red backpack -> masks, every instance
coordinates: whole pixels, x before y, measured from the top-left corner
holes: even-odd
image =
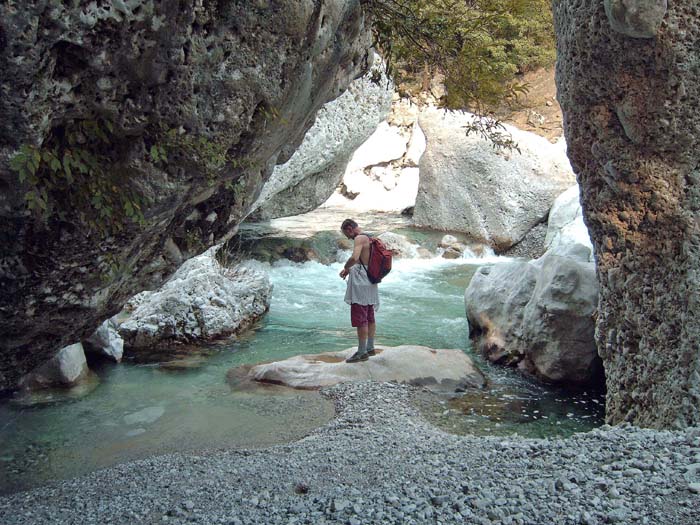
[[[370,249],[369,262],[367,266],[362,265],[366,270],[369,281],[374,284],[380,283],[385,276],[391,271],[392,265],[392,258],[393,254],[391,250],[387,249],[383,242],[380,239],[368,236],[370,243]]]

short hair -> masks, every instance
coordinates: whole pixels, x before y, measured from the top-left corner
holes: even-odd
[[[341,226],[341,231],[343,231],[347,228],[349,227],[354,228],[358,227],[358,224],[352,219],[348,219],[350,218],[344,220]]]

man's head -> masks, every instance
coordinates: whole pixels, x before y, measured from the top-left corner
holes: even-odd
[[[341,229],[342,233],[349,239],[353,239],[361,232],[357,223],[352,219],[347,219],[342,222]]]

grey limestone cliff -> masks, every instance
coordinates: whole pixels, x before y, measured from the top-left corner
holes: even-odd
[[[160,285],[183,261],[233,234],[276,164],[288,160],[313,122],[316,111],[366,70],[369,36],[359,0],[279,0],[265,1],[162,0],[127,0],[116,2],[33,0],[0,2],[0,256],[0,389],[13,387],[18,377],[65,345],[84,338],[134,294]],[[27,159],[23,177],[17,164],[21,151]]]
[[[596,337],[599,354],[603,358],[607,384],[607,420],[612,423],[627,421],[637,425],[655,427],[700,425],[700,227],[700,121],[698,114],[700,95],[700,7],[696,0],[680,0],[667,4],[665,0],[607,0],[603,2],[555,0],[554,9],[558,53],[557,72],[558,97],[563,111],[569,157],[580,184],[583,213],[594,246],[600,290]]]

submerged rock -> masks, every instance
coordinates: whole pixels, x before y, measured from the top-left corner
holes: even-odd
[[[458,392],[470,388],[483,388],[486,383],[486,377],[462,350],[452,349],[434,349],[422,346],[403,345],[396,347],[381,347],[377,349],[377,354],[366,361],[353,363],[345,362],[357,349],[351,348],[342,351],[300,355],[281,361],[253,366],[248,373],[248,378],[255,381],[281,384],[297,388],[317,388],[344,382],[373,380],[381,382],[392,381],[426,387],[434,391],[447,392]]]
[[[216,246],[201,255],[187,261],[160,290],[153,292],[142,292],[128,303],[124,313],[129,317],[119,325],[119,334],[123,337],[126,346],[133,349],[155,347],[174,342],[188,342],[209,340],[238,332],[249,326],[269,309],[272,287],[268,275],[252,262],[238,264],[232,268],[226,268],[216,261]]]

